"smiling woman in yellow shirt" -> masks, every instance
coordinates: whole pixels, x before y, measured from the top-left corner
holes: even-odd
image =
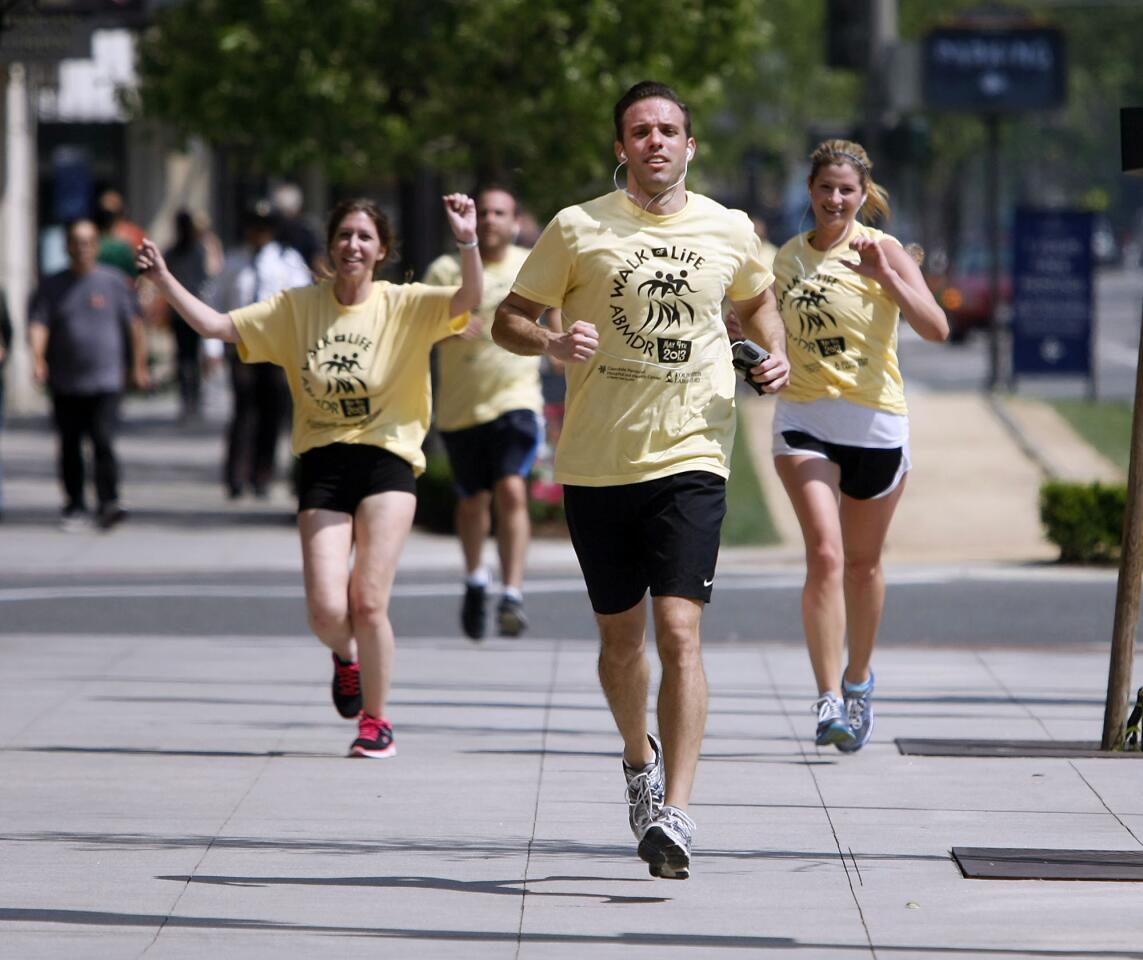
[[[948,338],[948,322],[926,286],[918,266],[895,238],[858,221],[858,215],[888,219],[887,195],[871,177],[872,163],[859,143],[831,139],[812,152],[808,187],[815,228],[791,239],[778,252],[774,266],[779,310],[785,325],[791,382],[775,411],[773,449],[776,468],[795,509],[805,539],[807,572],[802,604],[806,642],[818,687],[816,743],[853,753],[867,742],[873,726],[871,661],[884,598],[881,552],[909,467],[907,407],[896,351],[898,322],[901,315],[924,339],[938,341]],[[848,636],[848,664],[841,668]]]
[[[358,721],[358,736],[349,749],[352,757],[384,758],[396,753],[392,728],[384,713],[396,643],[387,610],[398,559],[411,527],[415,509],[414,477],[426,467],[421,447],[430,419],[429,353],[434,343],[461,330],[481,297],[482,269],[477,252],[475,207],[470,197],[458,194],[444,197],[446,215],[461,252],[461,286],[394,285],[374,278],[395,242],[386,216],[372,203],[363,199],[342,202],[328,218],[327,250],[334,276],[324,283],[282,292],[265,301],[227,313],[219,313],[189,293],[170,273],[158,249],[148,239],[139,247],[137,265],[185,320],[202,335],[237,344],[243,362],[273,362],[284,367],[294,402],[293,449],[300,458],[298,517],[309,624],[320,641],[331,649],[334,661],[333,700],[341,716]]]

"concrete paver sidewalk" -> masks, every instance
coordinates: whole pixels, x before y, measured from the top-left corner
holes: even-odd
[[[1143,762],[1109,759],[942,759],[899,756],[891,740],[900,735],[1063,737],[1098,727],[1100,695],[1095,652],[882,651],[876,739],[856,757],[812,748],[802,649],[752,643],[708,648],[712,711],[692,811],[699,827],[691,881],[654,881],[632,851],[613,729],[594,677],[593,641],[493,641],[479,647],[446,637],[405,641],[392,705],[400,754],[387,762],[343,759],[353,729],[331,710],[321,648],[299,637],[44,637],[18,647],[5,637],[0,685],[0,852],[0,952],[13,958],[396,957],[539,958],[703,956],[846,957],[1139,957],[1136,889],[1131,884],[964,881],[948,853],[952,845],[1138,849],[1143,831]]]

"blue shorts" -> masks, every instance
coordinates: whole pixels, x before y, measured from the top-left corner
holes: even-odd
[[[649,588],[652,596],[676,596],[710,602],[726,504],[724,478],[708,471],[691,471],[639,483],[604,487],[564,486],[565,517],[594,611],[604,615],[622,613],[640,603]]]
[[[491,491],[499,480],[508,476],[526,476],[530,473],[542,440],[541,418],[532,410],[514,410],[503,414],[492,421],[461,430],[439,432],[447,453],[458,494],[463,498],[471,497],[482,491]]]

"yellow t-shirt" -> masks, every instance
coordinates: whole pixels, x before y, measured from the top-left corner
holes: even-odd
[[[429,424],[431,409],[429,355],[433,343],[465,327],[467,313],[450,319],[450,301],[456,289],[415,284],[374,283],[365,303],[346,307],[335,299],[331,281],[317,285],[283,291],[270,299],[230,312],[240,337],[239,354],[245,362],[272,362],[284,367],[293,400],[292,446],[295,454],[331,443],[364,443],[379,446],[410,462],[418,476],[426,468],[421,446]]]
[[[508,411],[524,409],[538,412],[542,410],[539,357],[524,357],[509,352],[492,342],[491,329],[496,309],[509,292],[528,251],[515,245],[508,247],[502,261],[484,263],[483,300],[473,315],[483,323],[479,338],[468,340],[458,337],[443,340],[437,347],[439,383],[435,411],[437,428],[443,431],[453,431],[491,422]],[[445,254],[430,264],[424,279],[427,284],[457,286],[462,278],[459,255]]]
[[[600,334],[599,350],[587,363],[568,363],[565,418],[555,460],[557,482],[598,487],[636,483],[696,469],[727,477],[734,432],[734,376],[727,333],[721,318],[722,299],[746,300],[761,294],[774,279],[760,258],[759,241],[747,216],[700,195],[688,193],[684,209],[666,216],[650,215],[618,191],[561,211],[546,228],[521,269],[513,290],[529,300],[563,310],[564,330],[579,320],[594,323]]]
[[[790,383],[782,398],[790,402],[804,402],[827,398],[840,399],[892,413],[905,414],[907,410],[897,354],[899,307],[876,281],[857,274],[845,264],[857,261],[857,254],[849,249],[849,241],[859,235],[899,242],[880,230],[857,223],[849,236],[828,251],[816,251],[810,243],[812,231],[792,238],[780,248],[774,266],[778,304],[787,332],[787,347],[791,369]]]

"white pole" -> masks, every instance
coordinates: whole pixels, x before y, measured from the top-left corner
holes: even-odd
[[[39,406],[31,377],[30,360],[26,346],[26,307],[33,287],[36,261],[35,248],[35,122],[31,112],[27,74],[24,65],[14,62],[8,66],[5,102],[5,167],[0,205],[3,235],[3,250],[0,256],[0,282],[4,286],[13,326],[12,352],[5,374],[6,407],[9,413],[27,412]]]

